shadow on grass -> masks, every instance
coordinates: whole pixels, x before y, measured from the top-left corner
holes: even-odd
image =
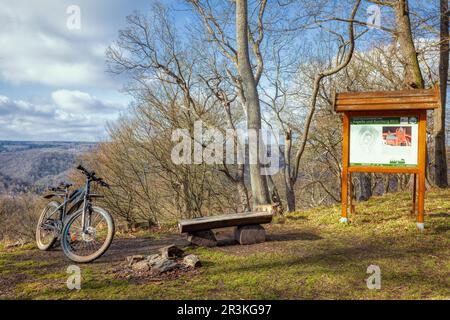
[[[436,233],[445,232],[450,231],[450,225],[441,225],[443,226],[438,226],[434,227],[435,234]]]
[[[369,243],[358,245],[350,245],[344,248],[317,249],[302,256],[272,256],[268,259],[254,259],[248,263],[244,262],[222,267],[215,263],[209,267],[208,274],[219,274],[226,272],[231,279],[236,279],[250,277],[260,274],[263,278],[270,274],[276,274],[283,273],[279,285],[289,287],[289,283],[308,284],[305,293],[309,290],[320,292],[317,297],[336,296],[336,294],[342,297],[354,295],[356,291],[361,290],[361,298],[367,293],[365,281],[367,277],[366,268],[373,263],[381,267],[383,292],[380,297],[396,299],[400,296],[411,298],[431,298],[435,295],[442,296],[448,294],[448,283],[446,283],[444,272],[436,267],[426,267],[426,257],[438,253],[439,249],[435,249],[429,246],[425,247],[396,248]],[[269,284],[265,289],[266,294],[272,289]],[[340,293],[335,292],[343,288]],[[418,255],[422,256],[418,261]]]
[[[410,259],[414,260],[419,255],[427,256],[439,253],[443,248],[430,245],[419,246],[414,244],[407,248],[401,246],[399,247],[384,244],[391,244],[401,240],[394,237],[386,237],[386,238],[375,242],[371,241],[366,241],[357,245],[352,245],[350,241],[346,247],[336,248],[314,248],[302,256],[288,256],[285,258],[281,258],[266,260],[262,260],[254,264],[243,264],[230,268],[229,272],[256,272],[264,270],[282,268],[288,265],[296,265],[325,267],[332,272],[341,273],[346,272],[346,268],[342,264],[354,266],[357,263],[367,261],[368,265],[374,261],[392,258],[402,263]],[[343,239],[335,239],[339,242],[347,241]],[[222,272],[221,269],[216,272]]]
[[[445,213],[441,212],[439,213],[427,213],[427,216],[434,218],[435,217],[440,217],[449,218],[450,216],[450,214],[449,213]]]
[[[304,240],[308,240],[313,241],[322,239],[323,238],[314,233],[310,232],[288,232],[284,233],[276,232],[278,233],[269,234],[267,237],[267,241],[273,242],[287,241]]]
[[[266,236],[266,242],[278,242],[289,241],[304,240],[313,241],[323,239],[318,235],[311,232],[277,232],[275,233],[271,233]],[[234,238],[234,234],[230,232],[226,233],[222,233],[218,239],[218,246],[222,247],[233,246],[239,246],[239,244]]]
[[[307,220],[309,219],[304,216],[291,216],[289,215],[285,217],[287,221],[288,220],[295,221],[303,220]]]

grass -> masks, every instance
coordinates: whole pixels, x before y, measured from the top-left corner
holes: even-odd
[[[356,204],[356,213],[349,216],[350,223],[346,225],[338,223],[340,206],[314,209],[278,217],[273,224],[267,227],[271,242],[249,246],[231,246],[208,249],[204,248],[188,249],[200,257],[203,264],[198,274],[182,276],[176,279],[158,282],[135,282],[116,278],[114,274],[105,272],[108,267],[105,263],[82,265],[82,277],[81,290],[69,291],[66,286],[67,275],[64,268],[51,261],[34,261],[30,255],[35,249],[21,248],[10,251],[0,248],[0,278],[15,280],[15,285],[8,284],[10,289],[3,292],[1,287],[5,283],[0,281],[0,297],[22,299],[450,299],[450,190],[433,190],[427,193],[426,203],[425,232],[420,232],[416,229],[414,217],[409,214],[410,204],[410,194],[393,194],[383,197],[375,197],[366,202]],[[381,290],[368,290],[366,283],[368,265],[378,265],[381,270]]]

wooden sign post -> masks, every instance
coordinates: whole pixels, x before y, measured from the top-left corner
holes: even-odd
[[[414,174],[412,212],[416,213],[416,186],[417,188],[417,227],[423,231],[424,225],[424,210],[425,188],[427,110],[440,107],[439,85],[434,88],[427,90],[409,90],[378,92],[339,93],[335,95],[334,107],[335,111],[343,113],[342,196],[342,207],[341,222],[348,223],[348,208],[353,214],[354,208],[352,201],[353,195],[351,176],[353,172],[397,173]]]

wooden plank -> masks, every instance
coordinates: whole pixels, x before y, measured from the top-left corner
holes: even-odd
[[[413,191],[412,206],[411,213],[414,215],[416,211],[416,197],[417,191],[416,193],[417,187],[417,174],[413,174],[413,180],[414,178],[413,185]]]
[[[435,86],[433,89],[415,90],[384,91],[372,92],[351,92],[336,94],[334,98],[334,110],[337,112],[356,111],[379,110],[415,110],[434,109],[440,107],[440,101],[439,86]]]
[[[349,166],[348,171],[351,172],[363,172],[384,173],[405,173],[409,174],[418,173],[419,171],[418,167],[403,167],[381,166]]]
[[[427,119],[426,111],[422,111],[420,115],[419,122],[419,132],[418,136],[419,140],[418,153],[418,165],[419,169],[418,176],[418,198],[417,202],[418,206],[417,211],[417,223],[424,223],[424,212],[425,190],[426,158],[426,133]]]
[[[353,214],[355,213],[355,208],[353,202],[353,187],[352,174],[353,173],[349,172],[349,203],[350,213]]]
[[[179,221],[178,225],[180,233],[193,232],[214,229],[230,227],[237,226],[257,224],[263,224],[270,223],[273,217],[272,213],[264,212],[251,212],[247,213],[244,213],[204,217]]]
[[[344,112],[349,115],[350,118],[355,117],[382,117],[397,116],[401,117],[410,116],[414,116],[419,117],[419,115],[420,111],[416,110],[382,110],[384,111],[376,110],[369,110],[362,112],[356,111],[352,111]]]
[[[336,94],[336,99],[349,99],[372,98],[397,98],[420,97],[436,97],[436,93],[433,91],[427,90],[412,90],[408,91],[402,91],[398,92],[396,91],[388,92],[390,91],[384,92],[345,92]]]
[[[348,114],[344,112],[343,123],[343,134],[342,151],[343,149],[342,158],[342,170],[341,195],[342,207],[341,218],[347,218],[348,208],[348,176],[349,154],[349,142],[350,136],[349,134],[350,118]]]
[[[374,111],[393,110],[424,110],[435,109],[439,106],[435,103],[406,103],[404,104],[369,104],[359,105],[355,104],[351,105],[343,105],[336,107],[335,112],[355,111],[362,111],[362,112],[370,110]]]
[[[378,91],[356,92],[349,92],[337,93],[337,97],[392,97],[399,96],[397,97],[418,96],[430,95],[433,96],[438,96],[439,89],[436,85],[435,87],[428,89],[411,89],[413,90],[407,89],[400,90],[382,91]]]
[[[416,97],[410,98],[412,97],[402,98],[388,98],[372,99],[374,98],[369,99],[363,98],[365,99],[337,99],[337,104],[340,106],[356,105],[379,104],[390,104],[394,105],[399,104],[409,104],[430,103],[435,104],[437,100],[433,97],[427,98],[429,97]]]

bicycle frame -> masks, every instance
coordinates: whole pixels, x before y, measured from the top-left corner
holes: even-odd
[[[82,206],[83,210],[82,219],[83,232],[86,232],[87,226],[89,226],[89,216],[86,220],[86,214],[89,210],[91,205],[90,198],[90,188],[91,180],[90,178],[86,178],[85,186],[81,189],[74,191],[79,193],[77,194],[73,194],[71,198],[69,195],[68,188],[66,188],[64,194],[59,194],[55,193],[54,196],[63,196],[63,203],[58,206],[49,216],[50,217],[57,212],[61,210],[61,221],[64,223],[66,217],[73,213],[77,210]]]

